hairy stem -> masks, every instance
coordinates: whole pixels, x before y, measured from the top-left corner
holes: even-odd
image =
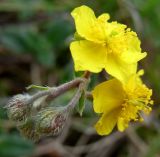
[[[89,71],[85,71],[84,75],[83,76],[84,78],[89,79],[89,78],[91,74]]]
[[[93,96],[92,93],[87,91],[86,93],[85,91],[85,97],[90,100],[92,101],[93,100]]]
[[[81,96],[83,91],[86,87],[86,83],[80,83],[79,87],[76,93],[67,106],[67,109],[70,110],[74,108],[78,102]]]
[[[76,87],[78,87],[79,84],[86,81],[86,79],[84,78],[78,78],[74,80],[67,83],[61,85],[53,90],[51,93],[47,98],[47,100],[50,100],[66,92],[67,91]]]
[[[53,87],[47,90],[43,91],[41,91],[32,96],[29,100],[27,100],[25,104],[30,104],[32,103],[39,98],[45,96],[47,96],[46,100],[48,101],[53,99],[69,90],[74,88],[78,86],[81,82],[85,82],[86,80],[86,78],[77,78],[69,82],[63,84],[58,87]]]

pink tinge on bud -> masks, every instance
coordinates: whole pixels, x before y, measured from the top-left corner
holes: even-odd
[[[17,105],[15,106],[19,107],[25,104],[26,100],[28,100],[30,97],[30,95],[26,94],[20,94],[13,96],[8,102],[6,106],[6,108],[13,107],[11,106]]]
[[[30,96],[26,94],[22,95],[24,94],[19,94],[11,98],[8,102],[6,106],[7,110],[8,117],[12,120],[17,121],[21,121],[25,120],[25,119],[29,113],[30,109],[30,106],[28,105],[26,105],[26,101],[30,98]]]
[[[52,129],[54,133],[52,134],[58,134],[63,128],[65,124],[67,117],[68,116],[63,116],[63,114],[60,114],[56,116],[54,120],[53,118],[52,124],[51,122]]]
[[[46,136],[57,135],[63,128],[67,119],[69,112],[67,112],[67,110],[63,107],[50,107],[46,108],[44,110],[40,111],[36,117],[36,127],[35,127],[37,131],[40,135],[41,136]]]

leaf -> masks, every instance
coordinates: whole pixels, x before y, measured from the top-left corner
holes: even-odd
[[[85,106],[85,91],[83,91],[80,99],[79,100],[79,105],[78,103],[76,110],[77,108],[77,112],[81,115],[79,116],[82,116]]]
[[[54,47],[58,48],[57,47],[62,49],[64,47],[65,41],[69,36],[70,35],[73,33],[73,27],[71,27],[71,23],[69,21],[62,19],[63,17],[59,19],[56,19],[56,22],[52,21],[54,22],[51,22],[45,26],[47,28],[44,28],[48,31],[46,31],[46,35],[47,39],[54,45]]]
[[[48,90],[49,88],[50,87],[46,87],[32,84],[33,85],[31,85],[25,88],[28,90],[32,89],[43,90]]]
[[[74,77],[77,78],[75,77],[80,77],[85,73],[82,71],[76,71],[78,72],[74,71]]]
[[[54,65],[55,61],[55,59],[53,51],[51,47],[51,43],[48,42],[48,41],[43,34],[41,34],[35,31],[30,31],[23,37],[22,35],[23,43],[24,41],[24,45],[26,48],[26,52],[28,52],[32,54],[40,63],[47,67],[52,66]]]
[[[4,30],[0,30],[0,41],[3,45],[4,46],[8,49],[15,53],[24,53],[25,49],[24,45],[23,44],[21,39],[20,38],[20,31],[22,30],[19,30],[19,34],[16,28],[9,28],[11,27],[8,28]]]
[[[34,149],[34,145],[30,141],[26,140],[19,136],[15,135],[1,134],[0,137],[0,156],[3,157],[18,157],[27,156],[31,155]]]
[[[4,30],[0,30],[0,42],[8,49],[15,53],[29,53],[36,58],[38,62],[47,67],[49,67],[54,66],[55,62],[55,58],[54,53],[52,46],[52,42],[51,44],[46,37],[42,33],[38,32],[36,28],[32,27],[31,28],[13,27],[8,27]]]

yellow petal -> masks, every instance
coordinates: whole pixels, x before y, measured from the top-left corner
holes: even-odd
[[[105,69],[108,73],[119,80],[123,83],[126,83],[130,77],[131,76],[136,73],[137,69],[137,63],[128,64],[128,63],[123,61],[122,59],[121,61],[121,58],[115,54],[111,53],[110,52],[107,56],[107,60],[106,64]]]
[[[108,40],[108,46],[110,50],[111,51],[119,56],[123,61],[128,63],[129,64],[137,62],[146,56],[147,54],[146,52],[142,53],[141,52],[140,41],[138,38],[136,33],[132,31],[128,28],[126,30],[126,26],[118,23],[117,22],[107,23],[107,31],[110,32]]]
[[[85,40],[81,40],[79,41],[75,41],[71,43],[70,48],[73,59],[74,60],[75,68],[76,71],[84,71],[86,70],[97,73],[100,72],[105,65],[106,59],[106,52],[105,54],[106,49],[101,45],[100,44],[96,44],[92,42]]]
[[[122,84],[117,80],[115,79],[111,79],[113,80],[110,80],[100,84],[97,86],[95,88],[92,92],[93,96],[93,103],[94,111],[97,113],[106,113],[106,114],[110,112],[114,109],[122,105],[123,103],[124,95],[125,97],[124,92],[122,88]]]
[[[147,55],[147,53],[146,52],[142,53],[138,52],[135,52],[131,50],[129,51],[128,49],[128,52],[126,52],[122,53],[121,58],[125,61],[127,61],[129,63],[133,63],[137,62],[142,59],[146,57]]]
[[[127,124],[123,118],[118,118],[117,124],[118,130],[122,132],[127,128],[128,128],[128,122]]]
[[[127,81],[124,87],[126,92],[128,93],[129,92],[133,92],[138,85],[142,85],[143,83],[140,77],[141,76],[144,74],[144,70],[139,70],[137,73],[132,75]]]
[[[111,134],[111,132],[115,126],[117,122],[118,114],[119,116],[120,109],[116,109],[107,114],[105,112],[96,124],[95,127],[95,128],[98,134],[101,135],[108,135],[110,132]]]
[[[103,22],[105,22],[109,20],[110,19],[110,15],[108,13],[104,13],[102,14],[98,17],[98,21],[99,20]]]
[[[135,89],[137,85],[136,79],[137,75],[136,77],[137,74],[133,74],[128,80],[126,84],[124,86],[126,93],[133,92]]]
[[[129,63],[133,63],[137,62],[145,57],[146,57],[147,53],[146,52],[142,53],[141,54],[140,41],[137,36],[135,32],[126,32],[124,36],[125,39],[126,49],[122,52],[121,57],[123,60]]]
[[[101,23],[101,22],[99,23],[92,9],[88,7],[83,5],[83,6],[75,8],[72,12],[71,14],[75,21],[76,29],[78,34],[82,37],[88,40],[100,43],[104,42],[105,38],[105,24]]]

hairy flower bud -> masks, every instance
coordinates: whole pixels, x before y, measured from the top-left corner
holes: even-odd
[[[26,102],[30,97],[29,95],[25,94],[26,95],[21,94],[17,94],[19,95],[16,95],[9,100],[7,105],[6,105],[8,117],[13,120],[16,121],[22,121],[26,118],[29,113],[30,109],[30,106],[25,104]]]
[[[68,112],[64,109],[67,109],[63,107],[49,107],[39,112],[36,118],[36,130],[43,136],[44,134],[44,136],[48,135],[46,136],[53,135],[57,135],[63,128],[65,124],[66,120],[68,116]]]
[[[38,112],[37,115],[27,118],[25,122],[24,123],[19,125],[18,127],[22,135],[29,139],[36,141],[40,139],[42,137],[56,135],[62,130],[64,126],[69,113],[67,111],[65,107],[48,107]]]
[[[32,117],[26,119],[25,122],[18,125],[18,128],[21,134],[28,139],[35,141],[39,140],[39,134],[36,132],[35,127],[35,117],[32,116]]]

